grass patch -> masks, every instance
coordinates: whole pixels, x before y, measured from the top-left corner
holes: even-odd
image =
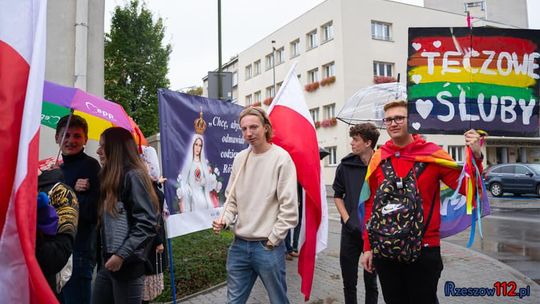
[[[223,231],[217,236],[209,229],[171,239],[172,246],[175,280],[177,299],[181,298],[216,285],[226,280],[226,264],[227,250],[233,239],[233,234],[229,231]],[[165,289],[161,295],[153,301],[160,302],[172,301],[172,295],[170,285],[170,274],[167,270],[164,275],[165,285]]]

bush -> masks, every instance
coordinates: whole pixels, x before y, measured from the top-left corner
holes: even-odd
[[[216,236],[210,229],[178,237],[171,240],[173,256],[174,270],[177,300],[216,285],[226,280],[226,265],[227,250],[233,239],[233,234],[229,231],[225,231]],[[170,274],[167,270],[164,274],[165,288],[161,296],[155,299],[156,302],[167,302],[172,300],[172,294],[170,286]]]

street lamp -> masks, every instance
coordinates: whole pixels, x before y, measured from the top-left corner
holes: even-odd
[[[271,41],[272,45],[273,52],[272,55],[272,59],[273,77],[273,88],[274,90],[272,98],[276,95],[276,86],[275,69],[276,62],[275,53],[276,52],[275,43],[277,41],[273,40]]]

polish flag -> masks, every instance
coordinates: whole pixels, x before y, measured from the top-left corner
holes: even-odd
[[[296,75],[296,62],[290,70],[280,89],[269,108],[269,117],[272,123],[274,134],[272,142],[285,149],[290,155],[296,167],[298,179],[304,190],[303,210],[300,243],[300,252],[298,266],[298,271],[302,279],[301,289],[306,301],[310,298],[314,274],[316,254],[325,249],[327,245],[328,225],[328,218],[325,185],[322,176],[316,130],[304,98],[302,87]]]
[[[45,65],[47,0],[0,0],[0,154],[2,158],[2,166],[0,173],[0,293],[3,303],[58,303],[35,258],[36,218],[37,208],[37,180],[39,133]]]

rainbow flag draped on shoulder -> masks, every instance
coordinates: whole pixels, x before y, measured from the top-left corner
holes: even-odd
[[[463,165],[456,163],[448,153],[436,144],[423,141],[405,152],[400,154],[400,158],[411,161],[433,163],[445,167],[461,171],[458,182],[458,185],[455,191],[441,183],[441,224],[440,231],[441,239],[456,234],[471,226],[471,233],[467,247],[470,247],[474,241],[476,223],[478,223],[480,236],[482,236],[481,222],[480,218],[489,214],[490,210],[486,188],[481,176],[480,171],[473,160],[472,152],[467,147],[467,162]],[[359,202],[358,213],[361,220],[365,217],[365,207],[364,203],[371,197],[371,191],[369,185],[369,180],[382,161],[394,155],[394,151],[390,150],[387,145],[384,145],[374,153],[369,164],[361,191]],[[462,195],[458,192],[464,182],[465,184],[466,194]],[[414,135],[416,141],[419,135]]]

